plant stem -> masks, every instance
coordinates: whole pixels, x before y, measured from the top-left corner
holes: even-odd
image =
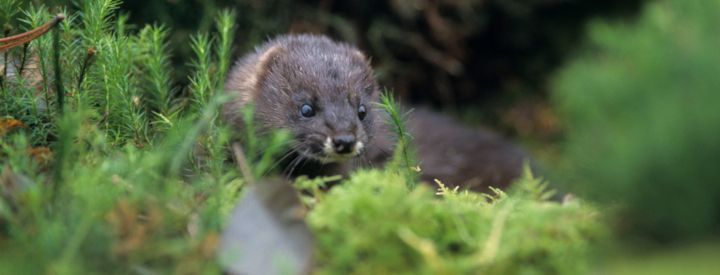
[[[53,53],[55,76],[55,84],[58,108],[59,110],[59,114],[62,115],[64,107],[64,89],[62,81],[62,75],[60,63],[60,29],[55,27],[53,35]]]
[[[27,60],[27,54],[29,46],[29,43],[25,43],[23,46],[22,56],[18,67],[17,74],[18,76],[22,77],[25,67]]]
[[[95,56],[96,52],[95,48],[91,46],[88,50],[83,63],[77,82],[78,100],[80,99],[81,95],[80,93],[83,81],[84,81],[86,73],[91,65],[92,65],[93,57]]]
[[[2,74],[0,77],[0,89],[2,89],[3,93],[4,110],[4,114],[9,114],[9,108],[8,104],[9,98],[7,92],[5,88],[5,81],[7,77],[8,59],[8,51],[4,51],[4,58],[3,60],[4,64],[2,72]],[[10,31],[6,30],[5,34],[6,36],[9,32]]]

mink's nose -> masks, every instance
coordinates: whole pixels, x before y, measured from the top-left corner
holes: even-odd
[[[356,142],[355,137],[351,135],[338,135],[333,138],[333,140],[332,140],[335,152],[339,154],[346,154],[351,153]]]

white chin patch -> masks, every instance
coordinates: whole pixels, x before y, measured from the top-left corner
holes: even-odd
[[[344,162],[355,157],[361,153],[364,148],[364,144],[358,141],[354,144],[353,149],[350,153],[344,154],[337,154],[334,149],[331,138],[328,136],[323,144],[323,150],[324,156],[315,158],[324,163]]]
[[[323,153],[327,156],[331,156],[329,155],[334,154],[334,151],[332,141],[330,137],[326,137],[325,141],[323,144]]]
[[[353,153],[354,155],[358,155],[362,153],[364,149],[364,145],[363,142],[357,141],[353,149]]]

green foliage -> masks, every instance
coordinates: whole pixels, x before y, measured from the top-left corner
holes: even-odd
[[[409,190],[402,175],[389,171],[361,171],[331,190],[315,206],[307,219],[317,235],[319,274],[582,274],[587,271],[590,246],[604,234],[595,209],[580,201],[563,204],[548,201],[544,185],[528,174],[516,183],[516,189],[507,194],[499,191],[493,196],[447,189],[441,183],[436,194],[424,184]]]
[[[119,0],[101,0],[97,1],[83,1],[81,9],[82,13],[81,17],[83,22],[83,37],[87,45],[95,45],[101,42],[99,41],[110,32],[115,22],[116,12],[122,2]]]
[[[194,62],[191,64],[195,72],[195,73],[190,80],[190,88],[192,92],[193,105],[196,110],[200,108],[206,104],[211,95],[212,91],[213,83],[211,79],[210,62],[211,57],[210,54],[211,49],[210,46],[212,42],[207,34],[201,33],[191,37],[191,46],[196,58]]]
[[[133,141],[137,144],[143,144],[147,142],[147,122],[146,115],[140,107],[141,95],[135,87],[138,76],[134,73],[135,66],[132,62],[137,54],[138,49],[127,36],[103,37],[98,44],[101,53],[98,57],[99,76],[102,80],[98,82],[104,93],[104,97],[102,101],[106,130],[110,136],[116,137],[118,142],[123,143],[127,141]]]
[[[557,82],[554,98],[566,121],[569,132],[565,153],[565,173],[568,187],[606,202],[620,203],[625,206],[624,228],[630,229],[636,234],[668,240],[717,234],[720,227],[720,184],[720,172],[717,168],[720,154],[720,110],[717,105],[720,100],[720,78],[716,75],[720,62],[720,37],[716,34],[720,21],[716,11],[720,9],[720,1],[668,0],[652,3],[633,27],[599,22],[591,26],[591,36],[594,50],[564,70]]]
[[[15,19],[15,15],[20,11],[19,7],[21,3],[17,0],[4,0],[0,2],[0,26],[10,26],[11,20]]]
[[[117,1],[86,1],[80,12],[68,15],[66,21],[56,29],[58,43],[54,46],[49,35],[36,39],[26,47],[13,49],[3,59],[14,73],[3,76],[0,122],[0,264],[0,274],[49,273],[101,273],[168,272],[215,273],[219,271],[213,259],[219,233],[244,181],[224,154],[230,136],[229,131],[217,123],[218,109],[225,99],[217,89],[224,77],[212,76],[203,105],[195,104],[196,111],[182,112],[185,108],[172,92],[166,30],[160,27],[147,27],[134,35],[125,24],[126,17],[116,15]],[[30,28],[40,25],[50,18],[50,12],[41,5],[17,13],[25,19],[16,21]],[[218,46],[218,56],[212,56],[214,44],[207,44],[206,68],[217,66],[219,57],[229,61],[227,45]],[[52,67],[52,53],[59,53],[60,70]],[[231,29],[224,20],[219,37],[228,36]],[[66,112],[58,113],[60,101],[66,105]],[[67,92],[58,95],[58,84]],[[58,83],[56,76],[62,76],[64,81]]]
[[[27,145],[19,134],[12,145],[1,142],[11,165],[3,171],[4,194],[10,194],[2,200],[11,210],[4,213],[3,235],[8,238],[4,243],[0,258],[0,271],[11,274],[52,272],[57,273],[97,272],[128,273],[137,268],[168,271],[186,268],[199,272],[213,267],[212,252],[202,251],[208,244],[211,249],[222,224],[223,210],[234,202],[227,197],[238,192],[228,192],[228,187],[238,188],[237,177],[231,169],[220,179],[204,178],[184,181],[176,175],[169,175],[164,167],[176,153],[166,149],[177,147],[172,139],[155,149],[142,150],[132,146],[114,148],[105,141],[104,131],[79,114],[69,113],[61,123],[59,139],[54,149],[56,176],[51,180],[45,178],[46,173],[33,173],[26,168],[14,167],[35,167],[28,164]],[[180,265],[187,260],[187,266]]]
[[[173,90],[168,88],[172,85],[170,74],[171,70],[169,61],[170,55],[167,42],[168,36],[168,30],[162,26],[147,26],[140,31],[138,38],[138,44],[147,46],[139,51],[142,55],[142,60],[146,60],[142,64],[145,77],[144,84],[152,87],[145,96],[150,104],[148,106],[151,110],[155,110],[157,116],[161,118],[166,118],[171,115]]]
[[[415,152],[410,146],[412,138],[406,130],[405,123],[406,114],[401,113],[401,109],[400,104],[396,102],[392,95],[387,90],[380,95],[380,106],[388,116],[388,125],[394,132],[397,138],[396,142],[396,146],[392,160],[387,166],[387,170],[396,170],[401,171],[406,180],[408,187],[412,187],[415,185],[417,172],[415,167],[417,167],[417,163],[415,160]]]
[[[218,88],[224,86],[224,77],[228,72],[232,59],[232,43],[235,36],[235,30],[234,23],[237,17],[235,11],[224,10],[219,13],[216,22],[216,27],[219,34],[219,39],[216,50],[218,57],[218,64],[217,75],[222,76],[218,78],[215,84]]]
[[[50,104],[49,95],[48,80],[50,76],[49,72],[50,50],[51,49],[49,36],[45,35],[33,41],[35,53],[38,59],[39,72],[43,80],[42,83],[43,91],[45,95],[45,104]],[[40,27],[44,23],[50,18],[50,14],[45,7],[42,5],[36,8],[33,6],[22,12],[25,18],[20,20],[26,25],[28,30]]]

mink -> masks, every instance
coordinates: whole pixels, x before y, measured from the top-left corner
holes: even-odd
[[[382,167],[392,156],[394,136],[385,123],[387,115],[377,106],[380,90],[368,58],[358,49],[348,44],[336,42],[325,36],[302,34],[280,36],[268,41],[238,60],[229,73],[225,89],[233,98],[222,107],[223,118],[234,130],[243,131],[242,110],[250,104],[254,106],[254,126],[262,133],[278,129],[287,129],[293,136],[290,155],[282,164],[284,173],[291,177],[302,175],[313,177],[348,173],[360,167]],[[523,162],[529,157],[523,150],[489,130],[469,128],[445,116],[419,107],[409,114],[407,124],[421,169],[421,178],[428,183],[437,178],[450,186],[458,186],[478,191],[486,191],[489,186],[504,188],[520,175]]]

